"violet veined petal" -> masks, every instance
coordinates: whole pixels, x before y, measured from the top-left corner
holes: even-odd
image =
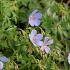
[[[42,14],[38,12],[34,15],[36,19],[38,19],[42,18]]]
[[[36,30],[32,30],[31,33],[30,35],[29,33],[29,37],[34,46],[36,46],[37,39],[35,38],[37,33],[37,31]]]
[[[36,30],[32,30],[30,36],[32,36],[32,37],[36,35],[37,33],[37,31]]]
[[[53,42],[53,40],[50,40],[49,37],[45,37],[44,44],[44,45],[48,46],[46,45],[51,45]]]
[[[3,62],[0,61],[0,70],[4,69],[3,68]]]
[[[53,44],[53,40],[49,40],[47,43],[47,45],[49,45]]]
[[[0,60],[3,62],[7,62],[8,60],[8,58],[4,56],[2,56],[1,58],[0,56]]]
[[[36,44],[36,40],[33,39],[33,37],[30,37],[30,39],[34,46],[38,46]]]
[[[38,41],[36,44],[38,45],[36,46],[42,46],[43,44],[43,42],[42,41]]]
[[[49,41],[49,37],[45,37],[44,42],[45,47],[46,46],[48,41]]]
[[[38,34],[37,33],[36,38],[38,41],[42,39],[43,37],[43,35],[42,34]]]
[[[33,23],[36,21],[32,20],[29,20],[29,24],[32,26],[36,25]]]
[[[39,26],[41,22],[40,20],[36,19],[34,23],[35,26]]]
[[[46,53],[49,53],[50,52],[50,48],[46,46],[44,49]]]
[[[36,19],[31,19],[30,21],[29,19],[29,24],[32,26],[39,26],[41,22],[40,20]]]
[[[46,43],[49,39],[49,37],[45,37],[44,42]]]

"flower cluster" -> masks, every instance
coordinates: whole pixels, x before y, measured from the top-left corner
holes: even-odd
[[[43,36],[42,34],[37,34],[37,31],[36,30],[32,30],[30,34],[29,33],[29,37],[34,46],[39,46],[41,51],[43,51],[47,53],[51,52],[50,51],[50,49],[51,48],[47,47],[53,43],[53,40],[50,40],[49,37],[45,37],[44,43],[42,40]],[[36,26],[40,25],[41,21],[39,20],[42,18],[42,14],[39,12],[37,11],[39,10],[35,10],[30,14],[29,19],[29,24],[32,26]]]
[[[46,52],[44,53],[49,53],[50,52],[50,48],[48,46],[52,44],[53,44],[53,40],[48,37],[46,37],[44,38],[44,42],[42,41],[43,35],[41,34],[37,34],[37,31],[36,30],[32,30],[30,34],[29,33],[29,37],[34,46],[39,46],[41,51]],[[42,14],[37,10],[35,10],[30,14],[29,19],[29,24],[32,26],[39,26],[41,22],[40,18],[41,19],[42,18]],[[68,60],[69,65],[70,63],[70,53],[68,53],[68,59],[67,57]],[[50,9],[48,9],[47,12],[50,17],[52,13],[51,14]],[[65,40],[70,40],[70,38],[66,38]],[[53,14],[53,18],[55,15],[56,14]]]
[[[0,57],[0,70],[4,69],[3,68],[3,62],[7,62],[8,60],[8,58],[4,56]]]
[[[50,40],[49,37],[45,37],[44,42],[42,41],[43,35],[41,34],[37,34],[37,31],[36,30],[32,30],[31,33],[30,35],[29,33],[29,37],[34,46],[39,46],[41,51],[43,51],[47,53],[49,53],[50,49],[51,48],[47,47],[53,43],[53,40]]]

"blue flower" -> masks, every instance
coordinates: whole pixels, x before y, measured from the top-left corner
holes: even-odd
[[[7,62],[8,60],[8,58],[4,56],[0,57],[0,70],[4,69],[3,68],[3,62]]]
[[[4,69],[3,68],[3,62],[0,61],[0,70]]]
[[[35,10],[30,14],[29,19],[29,24],[32,26],[39,26],[41,22],[40,19],[42,18],[42,14],[39,12],[37,11],[39,10]]]
[[[30,35],[29,33],[29,37],[34,46],[42,46],[43,42],[41,41],[43,36],[42,34],[37,34],[37,31],[36,30],[32,30],[31,33]]]
[[[47,53],[51,52],[50,51],[50,49],[51,48],[47,47],[53,43],[53,40],[50,40],[49,37],[45,37],[45,39],[40,49],[42,50],[40,51],[43,51]]]
[[[4,56],[1,56],[0,59],[0,61],[5,62],[9,61],[8,60],[8,58]]]

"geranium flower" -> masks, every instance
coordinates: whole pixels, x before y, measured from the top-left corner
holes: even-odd
[[[3,68],[3,62],[0,61],[0,70],[4,69]]]
[[[42,46],[43,42],[41,41],[43,36],[42,34],[37,34],[37,31],[36,30],[32,30],[31,33],[30,35],[29,33],[29,37],[31,41],[34,45],[35,46]]]
[[[39,12],[37,11],[39,10],[35,10],[30,14],[29,19],[29,24],[32,26],[39,26],[41,22],[40,20],[42,16],[43,15]]]
[[[70,53],[68,53],[68,62],[70,65]]]
[[[0,56],[0,61],[5,62],[9,61],[8,60],[8,58],[4,56],[2,56],[1,58]]]
[[[43,44],[40,49],[42,50],[40,51],[43,51],[47,53],[51,52],[50,51],[50,49],[51,48],[47,47],[53,43],[53,40],[50,40],[49,37],[45,37],[45,39],[43,43]]]
[[[3,56],[1,57],[0,58],[0,70],[4,69],[3,68],[3,62],[7,62],[8,60],[9,59],[4,56]]]

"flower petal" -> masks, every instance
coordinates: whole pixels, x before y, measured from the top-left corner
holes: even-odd
[[[31,19],[30,21],[29,19],[29,24],[32,26],[39,26],[41,22],[40,20],[36,19],[35,20]]]
[[[46,53],[49,53],[50,52],[50,48],[46,46],[44,49]]]
[[[35,26],[39,26],[41,22],[40,20],[36,19],[34,23]]]
[[[30,36],[32,37],[36,35],[37,33],[37,31],[36,30],[32,30]]]
[[[53,44],[53,40],[49,40],[47,43],[47,45],[49,45]]]
[[[0,60],[3,62],[7,62],[8,60],[9,59],[4,56],[2,56],[1,58],[0,56]]]
[[[30,35],[29,33],[29,37],[34,46],[36,46],[37,39],[35,37],[37,33],[37,31],[36,30],[32,30],[31,33]]]
[[[49,42],[49,37],[45,37],[44,41],[44,45],[47,45],[48,40]]]
[[[34,15],[36,19],[40,19],[42,16],[42,14],[38,12],[35,14]]]
[[[50,40],[49,37],[45,37],[44,44],[45,45],[51,45],[53,42],[53,40]]]
[[[3,62],[0,61],[0,70],[4,69],[3,68]]]
[[[34,24],[34,20],[31,19],[30,21],[30,18],[28,23],[32,26],[36,25]]]
[[[42,41],[38,41],[36,44],[38,45],[36,46],[42,46],[43,44],[43,42]]]
[[[42,34],[38,34],[37,33],[36,38],[38,41],[42,39],[43,37],[43,35]]]

